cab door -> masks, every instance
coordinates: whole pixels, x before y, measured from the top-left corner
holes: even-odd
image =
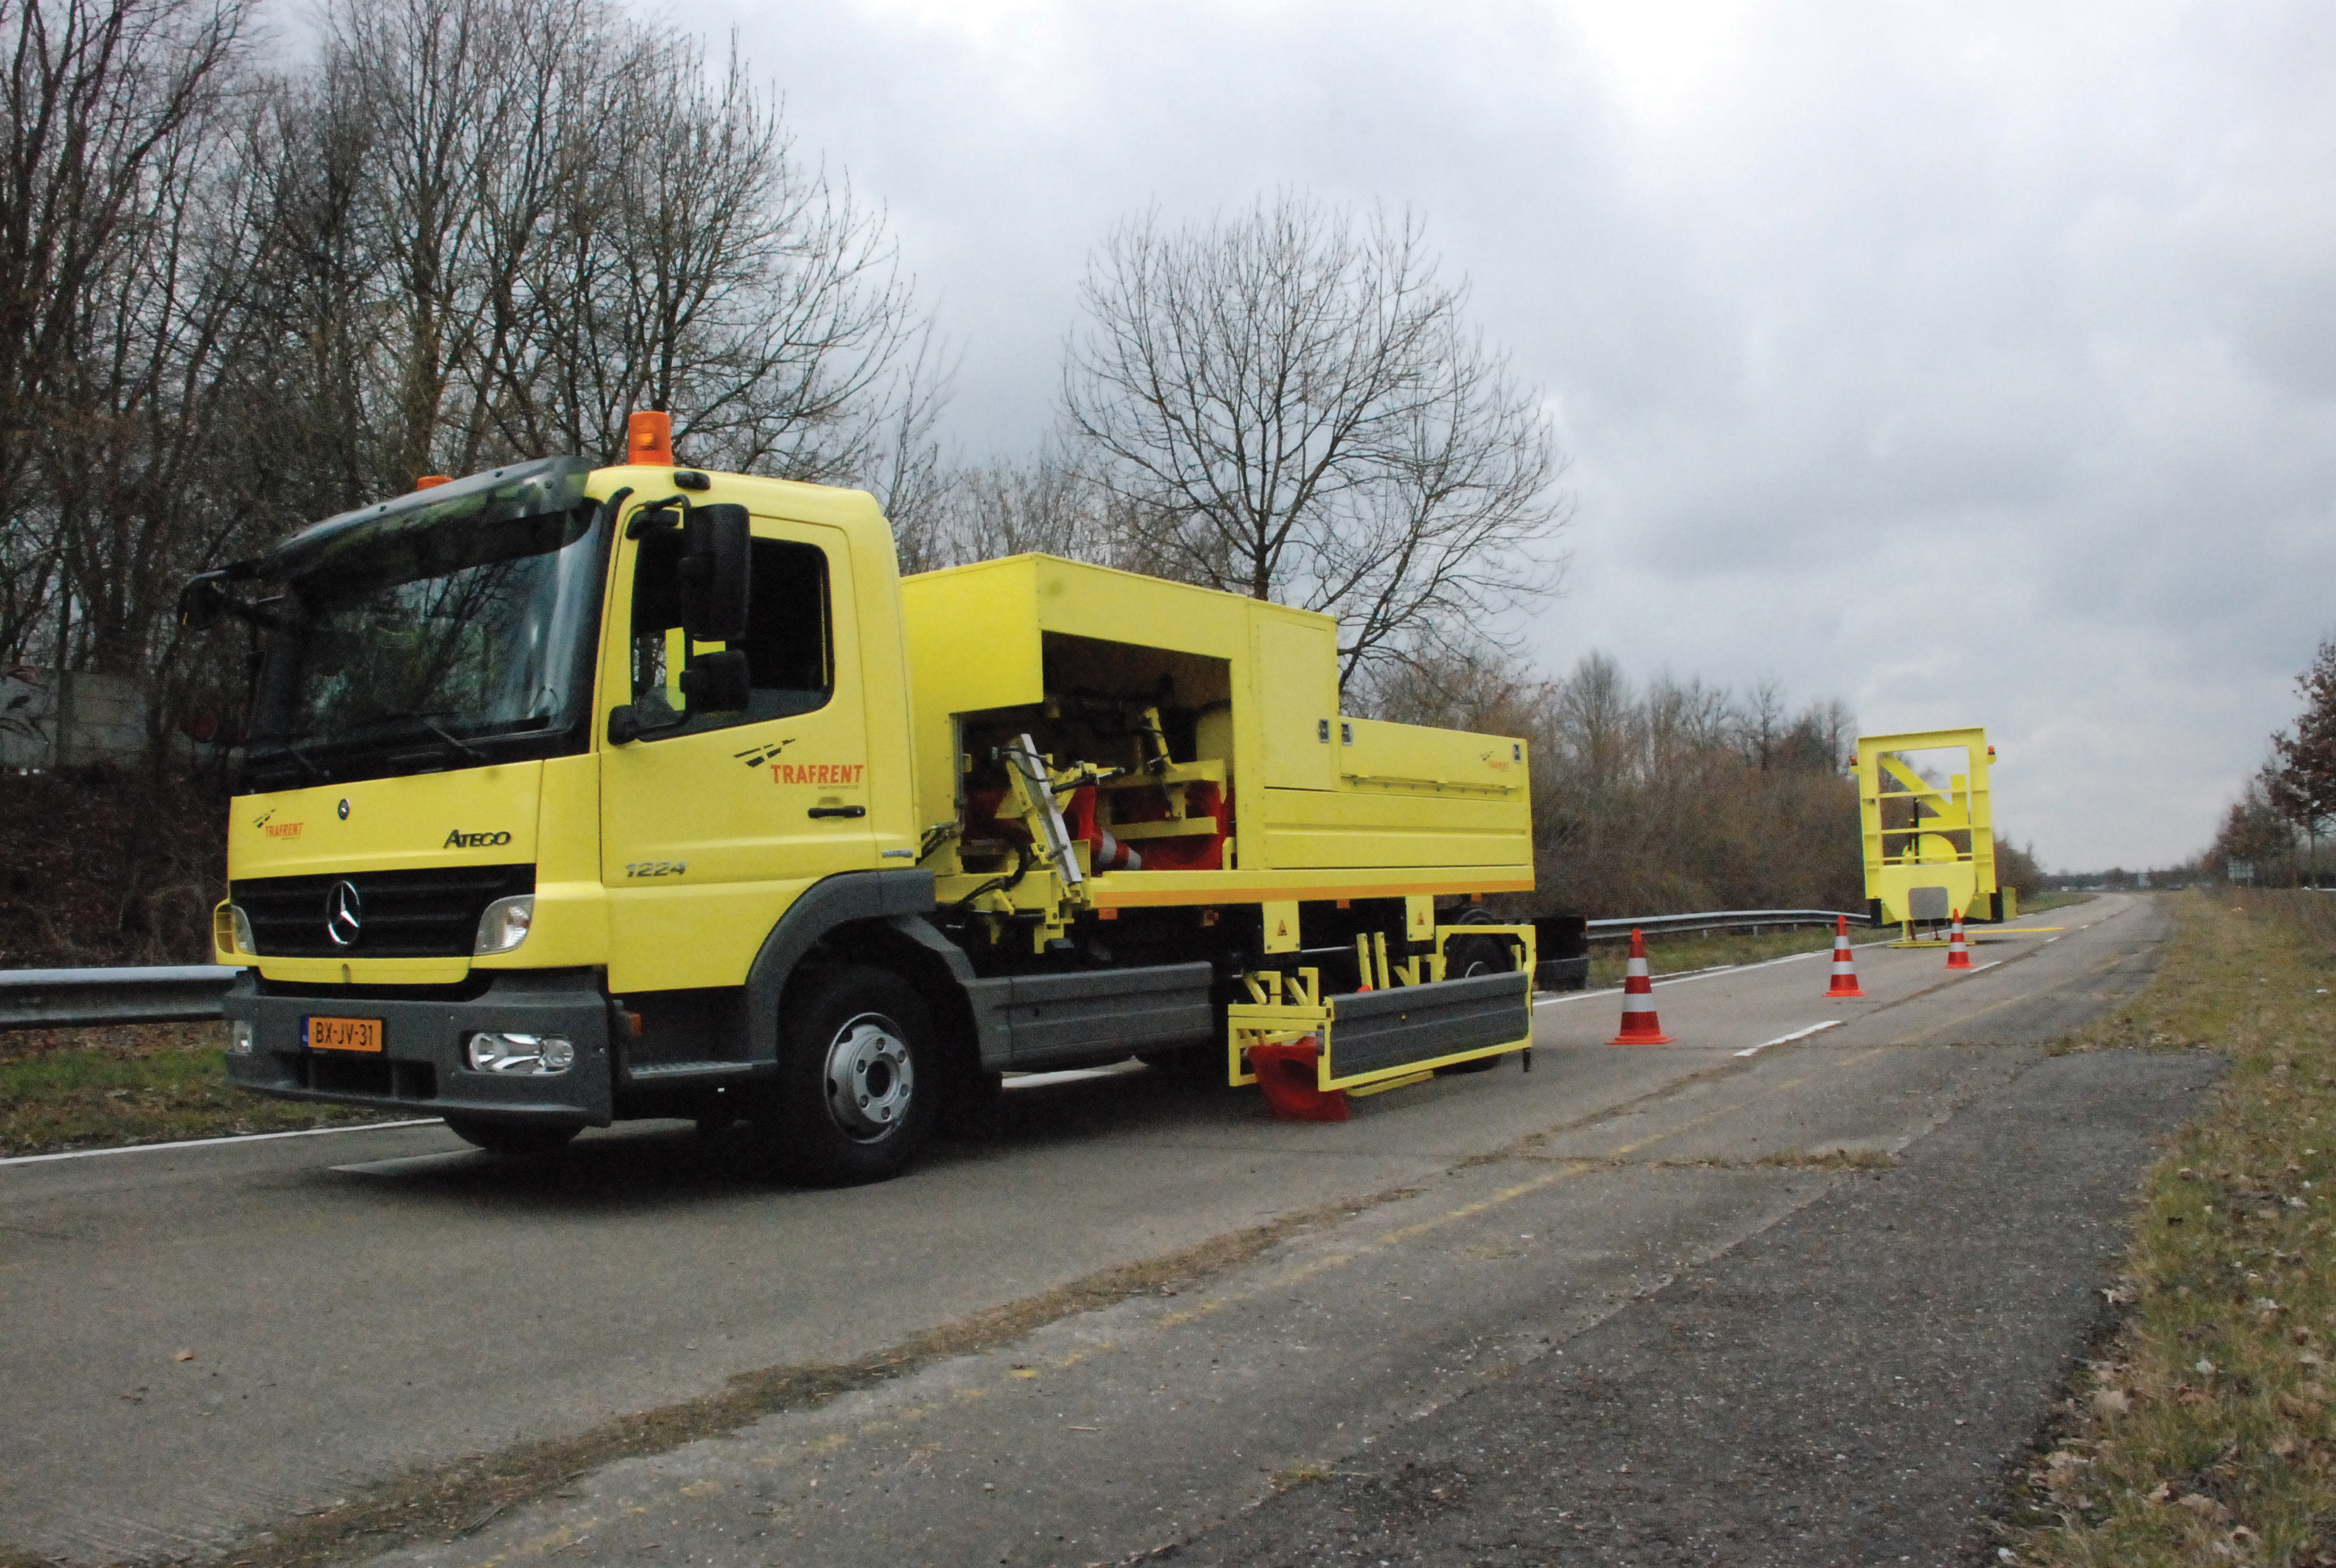
[[[737,985],[777,917],[810,881],[878,864],[868,806],[868,747],[848,549],[842,530],[759,516],[753,518],[748,634],[743,643],[685,645],[678,615],[679,532],[669,529],[620,541],[602,682],[602,880],[610,898],[610,986],[615,991]],[[747,654],[751,698],[742,713],[696,712],[684,702],[679,678],[688,656],[726,647]],[[608,711],[629,702],[638,738],[618,744],[607,739]]]

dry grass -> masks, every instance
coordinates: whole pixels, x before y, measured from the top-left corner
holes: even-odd
[[[1762,1166],[1798,1169],[1855,1170],[1863,1171],[1893,1168],[1901,1164],[1897,1156],[1886,1151],[1875,1149],[1851,1149],[1844,1147],[1824,1152],[1794,1151],[1775,1153],[1761,1157],[1754,1163]]]
[[[2035,895],[2032,899],[2022,897],[2019,912],[2023,917],[2090,901],[2098,896],[2093,892],[2078,891],[2056,891]]]
[[[2327,1568],[2336,1563],[2336,1247],[2330,1195],[2336,1160],[2336,901],[2311,893],[2170,894],[2178,922],[2175,944],[2154,984],[2127,1009],[2080,1035],[2074,1047],[2210,1048],[2227,1053],[2231,1065],[2208,1112],[2183,1131],[2150,1175],[2124,1281],[2110,1296],[2127,1316],[2068,1407],[2063,1434],[2028,1474],[2010,1552],[2021,1563],[2108,1568],[2234,1563]]]
[[[224,1066],[224,1023],[0,1034],[0,1157],[267,1131],[289,1130],[383,1119],[375,1114],[342,1107],[266,1099],[231,1086]]]

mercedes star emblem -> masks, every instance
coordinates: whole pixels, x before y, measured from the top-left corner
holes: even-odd
[[[327,937],[336,946],[347,947],[355,944],[360,933],[363,915],[359,889],[352,881],[341,880],[332,884],[326,897],[326,924]]]

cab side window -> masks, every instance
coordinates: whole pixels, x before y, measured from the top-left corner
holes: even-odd
[[[684,708],[677,680],[685,657],[677,575],[681,544],[679,531],[665,531],[643,538],[636,560],[632,603],[632,696],[645,741],[809,713],[825,706],[833,693],[833,646],[828,562],[825,552],[814,545],[757,538],[752,541],[751,589],[746,638],[721,646],[747,654],[751,703],[745,713],[688,714]]]

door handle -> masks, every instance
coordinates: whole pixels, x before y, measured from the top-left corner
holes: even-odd
[[[830,818],[859,818],[866,816],[866,807],[859,805],[841,806],[817,806],[808,809],[807,815],[813,819]]]

